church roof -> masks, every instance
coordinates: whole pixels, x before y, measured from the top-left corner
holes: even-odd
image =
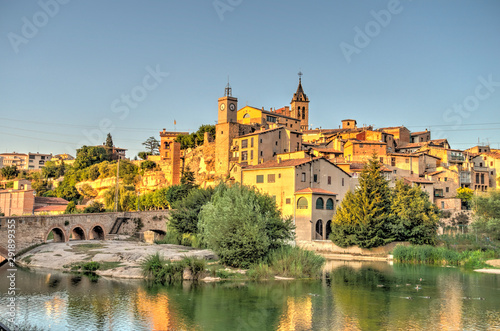
[[[301,79],[299,79],[299,84],[296,92],[293,97],[292,102],[295,101],[303,101],[307,102],[309,101],[306,95],[303,90],[301,83]]]

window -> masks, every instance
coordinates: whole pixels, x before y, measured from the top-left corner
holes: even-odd
[[[397,170],[393,170],[393,174],[397,174]]]
[[[291,199],[290,198],[286,198],[286,204],[291,204]]]
[[[380,163],[383,163],[384,162],[383,157],[380,157]]]
[[[244,161],[248,160],[248,151],[243,151],[241,154],[241,160]]]
[[[29,155],[29,159],[35,159],[35,155]]]
[[[268,174],[267,179],[268,183],[275,183],[275,174]]]
[[[493,161],[490,162],[490,167],[493,167]]]
[[[391,159],[391,166],[396,166],[396,159],[397,158],[393,157]]]
[[[278,141],[276,141],[275,143],[276,147],[278,145]]]
[[[405,158],[405,163],[409,163],[409,158]]]
[[[266,118],[267,121],[269,122],[276,123],[277,119],[276,117],[271,116],[267,115]]]
[[[342,186],[344,186],[344,178],[342,178]]]
[[[365,146],[362,144],[360,144],[359,147],[362,148]]]
[[[304,197],[300,197],[297,202],[297,209],[307,209],[308,207],[308,203],[306,198]]]
[[[255,151],[251,150],[250,153],[250,159],[253,160],[253,152]]]
[[[447,177],[444,177],[444,181],[446,182],[447,181]]]
[[[243,118],[250,118],[250,114],[248,113],[247,113],[243,115]]]
[[[329,176],[328,175],[327,180],[328,185],[331,185],[331,176]]]
[[[445,204],[444,201],[441,201],[441,209],[444,209],[445,208]]]
[[[277,132],[279,133],[279,139],[281,139],[281,131]]]
[[[322,220],[318,220],[316,223],[316,233],[320,236],[324,235],[323,234],[323,231]]]
[[[441,189],[434,189],[434,196],[437,197],[441,197],[445,196],[443,194],[443,190]]]
[[[316,201],[316,209],[324,209],[324,201],[320,196]]]
[[[304,182],[306,181],[306,174],[304,171],[301,175],[301,181]]]
[[[449,187],[446,187],[446,193],[449,193]]]
[[[329,198],[326,203],[326,209],[329,210],[333,210],[334,208],[334,204],[333,199]]]
[[[263,151],[260,151],[260,155],[262,158],[263,154]]]
[[[298,141],[297,144],[296,151],[299,151],[300,145],[300,144]]]
[[[251,147],[254,147],[254,139],[252,136],[251,141]]]
[[[256,178],[256,183],[263,183],[264,181],[264,176],[262,175],[257,175]]]
[[[260,141],[261,145],[263,141],[261,138]]]
[[[476,173],[476,182],[478,183],[480,179],[479,180],[479,175],[480,174]]]
[[[247,148],[248,146],[248,141],[249,140],[245,139],[241,141],[241,147],[243,148]]]
[[[315,183],[319,182],[318,181],[318,175],[316,174],[314,174],[313,177]]]

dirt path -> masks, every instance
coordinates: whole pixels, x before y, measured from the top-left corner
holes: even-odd
[[[116,240],[102,241],[90,240],[88,241],[72,241],[64,243],[51,243],[40,246],[24,254],[16,259],[20,264],[30,267],[55,269],[62,270],[69,270],[72,265],[83,262],[96,261],[100,263],[104,270],[98,270],[97,273],[102,276],[126,278],[142,278],[140,266],[141,262],[148,256],[157,252],[168,260],[180,260],[186,257],[195,257],[209,259],[216,259],[215,254],[209,250],[203,250],[177,245],[163,245],[149,244],[133,241],[122,241]]]

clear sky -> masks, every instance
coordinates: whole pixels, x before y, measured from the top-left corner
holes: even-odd
[[[133,157],[144,148],[141,143],[151,136],[159,138],[159,130],[195,131],[201,124],[214,124],[217,118],[217,99],[223,95],[228,78],[241,107],[246,105],[269,108],[288,106],[298,83],[297,73],[301,69],[303,87],[310,100],[310,123],[315,128],[337,128],[343,118],[355,118],[359,125],[371,124],[377,127],[405,125],[412,131],[431,129],[434,138],[447,138],[453,148],[463,148],[489,142],[494,148],[500,147],[500,0],[436,1],[326,1],[194,0],[92,1],[64,0],[14,1],[0,0],[0,152],[75,153],[76,147],[104,142],[106,133],[111,132],[115,145],[128,149],[127,156]]]

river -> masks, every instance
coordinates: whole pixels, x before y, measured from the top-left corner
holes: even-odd
[[[18,269],[15,273],[16,292],[14,312],[16,324],[38,330],[487,330],[500,329],[500,275],[478,273],[456,268],[396,264],[392,265],[385,262],[358,262],[328,261],[323,279],[315,280],[252,282],[230,282],[199,284],[186,283],[170,286],[149,286],[145,281],[98,278],[46,270]],[[6,322],[10,307],[8,270],[6,264],[0,268],[0,314],[2,322]]]

